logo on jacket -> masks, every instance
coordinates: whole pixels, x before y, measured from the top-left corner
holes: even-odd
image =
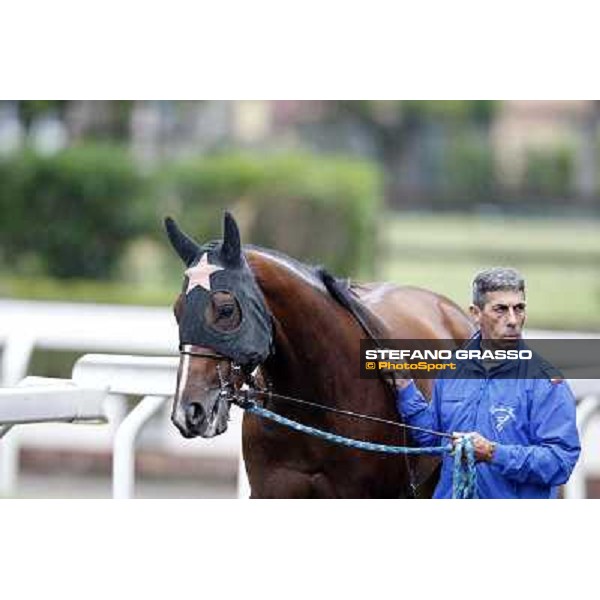
[[[515,420],[514,408],[510,407],[500,406],[496,407],[492,406],[490,410],[494,421],[496,430],[499,432],[503,431],[504,427],[511,419]]]

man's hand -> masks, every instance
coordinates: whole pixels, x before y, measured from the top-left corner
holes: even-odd
[[[402,390],[409,386],[412,380],[408,372],[404,370],[399,370],[389,369],[385,370],[381,369],[379,373],[383,380],[387,382],[390,386],[394,387],[398,390]]]
[[[488,440],[478,433],[474,432],[465,433],[463,432],[453,432],[453,444],[455,447],[457,440],[465,436],[470,436],[473,443],[475,456],[476,461],[488,462],[492,460],[496,445],[495,443]]]

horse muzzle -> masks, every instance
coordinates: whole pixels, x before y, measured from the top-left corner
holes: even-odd
[[[221,395],[220,390],[216,389],[203,394],[203,398],[193,397],[184,397],[174,403],[171,419],[183,437],[188,438],[200,437],[210,438],[225,432],[227,428],[229,417],[229,402]]]

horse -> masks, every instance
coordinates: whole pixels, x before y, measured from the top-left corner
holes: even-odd
[[[183,437],[212,437],[226,432],[231,405],[226,389],[239,390],[251,375],[273,394],[266,394],[265,406],[287,418],[339,435],[391,445],[406,445],[411,443],[405,430],[377,420],[358,419],[326,408],[364,413],[382,420],[398,422],[394,391],[379,379],[360,379],[353,369],[359,359],[360,341],[366,337],[363,320],[368,318],[381,338],[465,340],[474,329],[466,314],[452,300],[420,288],[383,283],[353,285],[349,290],[355,304],[361,307],[363,319],[358,319],[332,295],[332,278],[322,269],[314,268],[274,250],[241,244],[239,229],[233,216],[225,211],[223,238],[201,245],[182,231],[171,217],[164,220],[169,241],[186,266],[182,290],[172,307],[179,327],[180,359],[171,419]],[[431,497],[435,483],[435,463],[428,457],[411,458],[372,453],[341,446],[287,428],[245,412],[242,424],[242,453],[253,498],[414,498],[411,488],[415,474],[421,475],[418,497]],[[417,380],[418,387],[429,398],[432,380]],[[304,399],[310,406],[283,401],[287,398]]]

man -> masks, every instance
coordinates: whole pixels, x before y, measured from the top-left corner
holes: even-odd
[[[533,362],[523,360],[483,361],[474,359],[461,364],[455,374],[438,378],[435,383],[431,403],[427,402],[410,378],[397,380],[397,406],[405,423],[427,429],[454,433],[455,441],[462,435],[472,435],[477,464],[478,497],[483,498],[555,498],[560,485],[567,481],[579,457],[580,445],[576,425],[575,402],[570,388],[547,363]],[[513,269],[497,267],[478,273],[473,282],[473,296],[470,312],[480,330],[469,342],[468,349],[524,347],[521,336],[526,317],[525,284],[520,274]],[[452,457],[446,455],[443,459],[440,479],[434,494],[434,498],[452,498]],[[440,439],[434,435],[416,431],[413,436],[418,445],[439,445]],[[538,369],[533,378],[531,369]]]

